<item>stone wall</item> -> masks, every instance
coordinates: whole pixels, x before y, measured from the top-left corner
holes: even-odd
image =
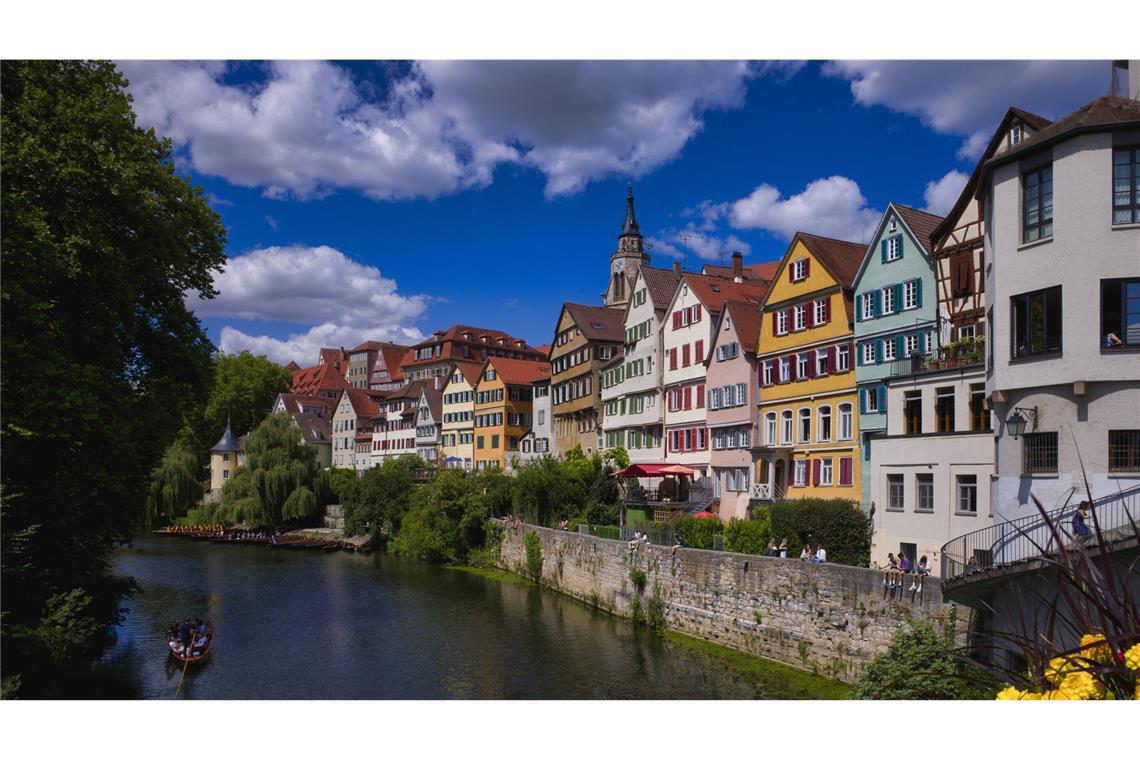
[[[635,601],[646,610],[655,596],[660,599],[667,629],[850,682],[873,656],[887,649],[895,631],[908,619],[946,620],[952,606],[943,603],[941,588],[936,579],[928,578],[921,596],[904,592],[888,595],[881,572],[868,569],[693,549],[641,546],[631,555],[625,542],[523,525],[505,530],[500,551],[501,567],[525,575],[524,533],[533,531],[541,538],[544,585],[621,616],[632,617]],[[630,576],[633,567],[643,571],[646,578],[644,593],[638,595]]]

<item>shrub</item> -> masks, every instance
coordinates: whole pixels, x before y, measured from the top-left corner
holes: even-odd
[[[638,568],[631,568],[629,572],[631,581],[632,582],[637,594],[640,595],[644,592],[647,580],[645,572]]]
[[[528,575],[537,583],[541,582],[543,562],[541,543],[537,534],[533,532],[527,532],[524,538],[524,545],[526,557],[526,567]]]
[[[841,499],[804,499],[773,504],[770,509],[770,536],[779,540],[787,537],[789,557],[798,555],[804,544],[811,543],[813,550],[822,545],[827,552],[829,561],[845,564],[854,565],[869,553],[870,539],[870,521],[852,501]]]
[[[730,552],[759,555],[763,554],[771,537],[770,526],[767,520],[744,520],[733,518],[725,528],[724,536],[725,540],[725,550]]]
[[[685,546],[691,548],[711,549],[713,545],[713,534],[724,532],[724,525],[719,519],[707,518],[697,518],[686,516],[678,519],[674,526],[676,530],[681,536]]]

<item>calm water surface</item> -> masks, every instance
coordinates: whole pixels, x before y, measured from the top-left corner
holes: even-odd
[[[739,660],[667,640],[550,591],[380,554],[362,555],[219,545],[173,538],[146,538],[117,554],[117,571],[135,578],[143,590],[127,603],[128,615],[101,667],[101,674],[119,684],[126,697],[172,699],[182,671],[166,653],[163,633],[171,622],[196,615],[211,621],[218,636],[212,653],[204,665],[190,667],[180,699],[436,699],[447,698],[538,699],[809,698],[833,694],[830,682],[752,657],[744,667]]]

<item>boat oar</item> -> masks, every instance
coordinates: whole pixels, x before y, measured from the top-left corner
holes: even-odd
[[[176,700],[178,696],[190,661],[189,652],[184,661],[184,665],[180,679],[176,691],[175,698]]]

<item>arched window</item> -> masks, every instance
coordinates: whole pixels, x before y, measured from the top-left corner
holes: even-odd
[[[817,440],[821,442],[830,441],[832,438],[832,410],[830,405],[824,405],[819,407],[818,412]]]
[[[853,439],[853,409],[852,405],[848,403],[838,405],[839,427],[839,434],[838,439],[844,441]]]
[[[785,444],[791,444],[794,440],[793,425],[794,427],[793,414],[792,410],[784,410],[781,415],[782,421],[781,441]]]
[[[764,441],[769,446],[774,446],[777,442],[777,416],[774,411],[766,413],[765,420],[765,436]]]
[[[812,413],[810,408],[805,407],[799,410],[798,442],[805,443],[811,441],[811,423]]]

